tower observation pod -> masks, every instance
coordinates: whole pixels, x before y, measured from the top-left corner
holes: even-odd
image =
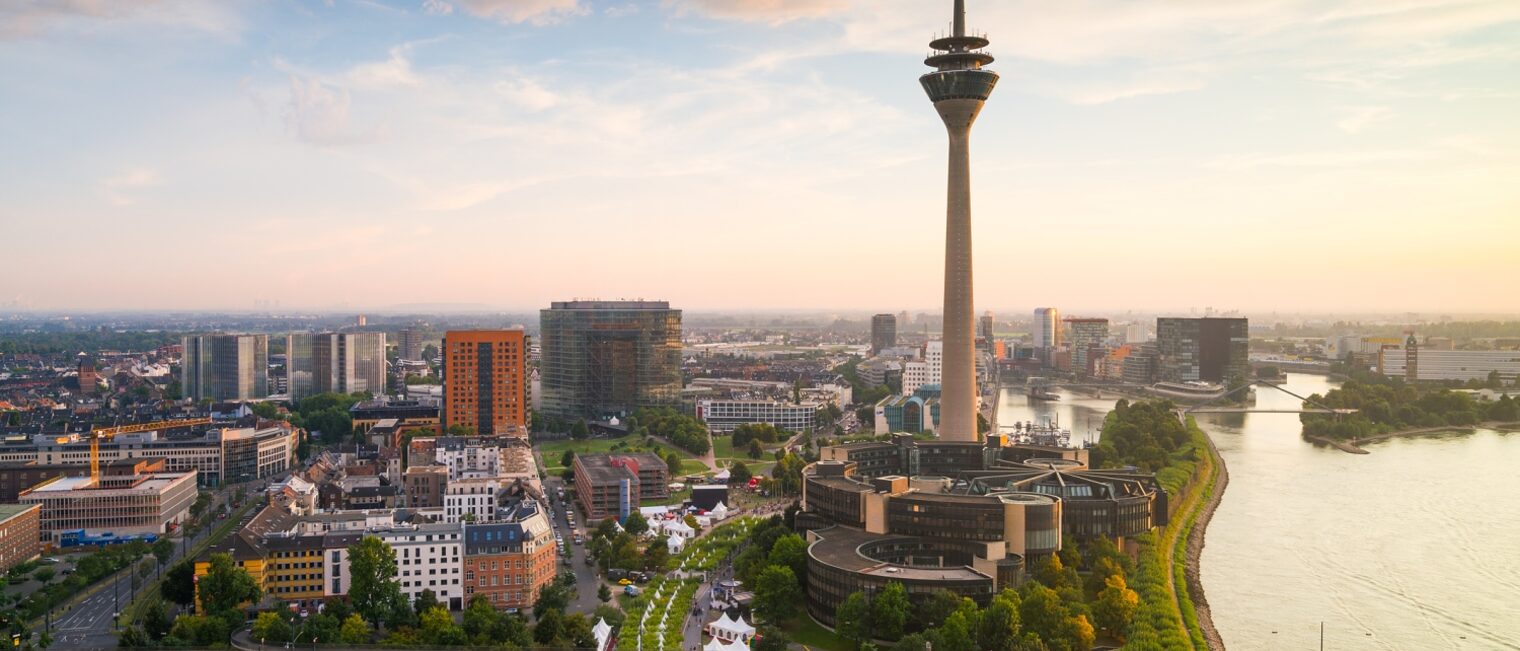
[[[964,0],[955,0],[952,35],[933,40],[929,45],[935,52],[924,61],[936,71],[921,75],[920,81],[943,121],[948,133],[949,144],[943,318],[943,351],[939,433],[940,439],[954,441],[975,441],[979,439],[977,428],[977,392],[975,375],[972,238],[970,207],[969,142],[971,127],[999,78],[997,74],[983,68],[995,59],[981,50],[990,43],[985,37],[967,34]]]

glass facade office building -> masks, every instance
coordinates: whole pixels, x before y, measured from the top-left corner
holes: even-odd
[[[662,301],[574,301],[552,303],[551,308],[541,311],[541,383],[542,411],[560,417],[597,419],[627,415],[639,407],[678,406],[682,387],[681,364],[681,312]]]
[[[1249,379],[1249,327],[1247,318],[1164,318],[1157,318],[1158,375],[1162,381],[1179,382],[1200,381],[1235,386]]]
[[[321,334],[293,334],[287,336],[286,355],[287,390],[292,400],[326,392],[351,393],[369,391],[377,395],[384,394],[386,385],[386,333],[325,333]]]
[[[269,395],[268,376],[268,335],[218,335],[194,335],[182,337],[182,360],[180,378],[183,394],[197,401],[208,399],[218,401],[261,399]]]

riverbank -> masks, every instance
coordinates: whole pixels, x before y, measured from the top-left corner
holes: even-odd
[[[1520,422],[1508,422],[1488,421],[1472,426],[1443,426],[1412,428],[1341,441],[1319,436],[1307,436],[1309,440],[1331,446],[1346,452],[1356,454],[1371,454],[1360,444],[1400,437],[1416,436],[1448,432],[1459,433],[1472,433],[1480,429],[1487,429],[1506,431],[1520,427]]]
[[[1210,607],[1201,580],[1201,557],[1206,541],[1206,531],[1229,483],[1228,469],[1212,438],[1194,423],[1189,426],[1199,429],[1206,443],[1215,469],[1211,489],[1186,540],[1186,558],[1184,571],[1189,592],[1194,595],[1193,602],[1199,626],[1209,649],[1225,650],[1223,639],[1214,624]]]

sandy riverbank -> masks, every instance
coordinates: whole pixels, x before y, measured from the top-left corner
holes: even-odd
[[[1317,436],[1307,437],[1312,441],[1329,445],[1346,452],[1356,454],[1371,454],[1361,444],[1399,437],[1416,436],[1447,432],[1462,433],[1471,433],[1479,429],[1509,430],[1520,426],[1520,422],[1505,422],[1489,421],[1473,426],[1445,426],[1412,428],[1341,441]]]

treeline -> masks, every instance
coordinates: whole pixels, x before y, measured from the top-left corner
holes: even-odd
[[[1498,338],[1509,337],[1520,338],[1520,321],[1485,320],[1481,321],[1457,321],[1438,323],[1424,323],[1416,325],[1415,329],[1421,338],[1428,336],[1447,337],[1460,341],[1478,338]],[[1354,333],[1367,336],[1405,337],[1410,328],[1407,324],[1365,324],[1358,322],[1341,321],[1328,325],[1298,326],[1283,324],[1274,325],[1272,333],[1276,336],[1307,337],[1326,337],[1341,333]]]
[[[694,417],[685,415],[669,407],[651,408],[638,408],[626,423],[630,432],[641,438],[652,435],[664,438],[673,444],[696,455],[703,455],[711,448],[706,426]]]
[[[103,350],[124,351],[145,351],[180,342],[180,334],[169,332],[141,332],[89,331],[85,332],[52,332],[8,333],[0,337],[0,354],[71,354],[82,352],[92,353]]]
[[[875,596],[859,592],[849,595],[836,611],[836,632],[861,648],[880,639],[898,651],[919,651],[926,648],[959,651],[1018,651],[1083,650],[1092,648],[1099,637],[1120,644],[1129,639],[1137,616],[1141,611],[1139,595],[1128,586],[1128,576],[1135,570],[1130,559],[1109,540],[1098,540],[1078,550],[1074,545],[1035,564],[1029,579],[1017,589],[1005,588],[983,608],[970,599],[942,589],[910,600],[901,583],[891,583]]]
[[[331,443],[342,443],[351,436],[353,429],[352,420],[349,410],[354,404],[371,397],[366,393],[343,394],[339,393],[321,393],[304,398],[297,403],[292,404],[290,422],[297,427],[303,428],[311,432],[320,432],[324,441]]]
[[[1096,468],[1111,468],[1134,466],[1149,472],[1159,472],[1172,464],[1174,455],[1191,451],[1192,438],[1187,429],[1177,417],[1175,404],[1164,400],[1147,400],[1134,403],[1121,399],[1107,416],[1103,428],[1100,444],[1090,451],[1090,464]]]
[[[1305,413],[1300,416],[1305,437],[1315,436],[1340,440],[1360,438],[1410,428],[1453,426],[1473,426],[1485,421],[1513,422],[1520,421],[1520,402],[1505,396],[1496,401],[1479,400],[1470,394],[1443,388],[1434,388],[1397,382],[1370,382],[1350,381],[1322,395],[1311,395],[1309,402],[1337,409],[1357,409],[1356,413],[1342,415]]]

